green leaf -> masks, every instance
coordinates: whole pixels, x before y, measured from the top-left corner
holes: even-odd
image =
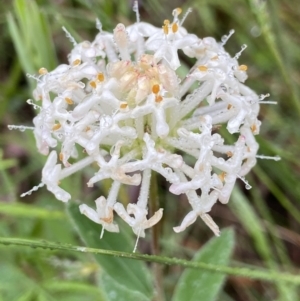
[[[215,300],[225,280],[225,276],[215,272],[195,270],[186,269],[180,278],[173,297],[172,301],[182,301],[180,300],[189,301],[211,301]],[[193,259],[194,262],[204,262],[209,264],[222,265],[227,265],[228,263],[234,247],[234,232],[230,229],[222,230],[221,236],[212,238],[206,245],[197,252]]]
[[[117,282],[130,290],[139,292],[146,296],[151,296],[152,294],[150,275],[145,265],[141,262],[135,261],[131,259],[126,259],[117,257],[109,258],[99,255],[94,255],[97,261],[106,272],[110,276]],[[115,233],[105,232],[104,236],[100,241],[99,234],[100,236],[101,227],[88,219],[79,212],[78,205],[72,203],[68,208],[68,212],[78,231],[81,237],[88,247],[99,248],[107,250],[117,250],[127,252],[133,251],[133,244],[124,233]]]
[[[142,294],[140,292],[136,291],[129,290],[123,286],[118,284],[115,280],[106,274],[103,274],[101,278],[101,282],[100,284],[102,288],[106,295],[106,300],[113,301],[123,301],[134,300],[145,301],[149,301],[150,299],[146,297]]]

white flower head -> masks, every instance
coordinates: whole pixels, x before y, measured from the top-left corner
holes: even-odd
[[[177,195],[185,194],[191,206],[191,210],[178,227],[174,227],[174,232],[181,232],[199,217],[218,235],[220,230],[208,214],[216,202],[227,203],[237,179],[241,179],[248,185],[244,177],[255,164],[258,147],[254,136],[259,134],[260,122],[257,118],[261,98],[245,85],[247,66],[238,64],[238,60],[245,47],[233,58],[225,51],[224,46],[232,32],[219,43],[213,38],[200,38],[190,33],[182,26],[187,14],[180,20],[181,8],[173,10],[173,21],[165,20],[161,29],[140,21],[136,3],[134,9],[137,14],[137,22],[129,27],[119,23],[111,33],[103,32],[99,20],[97,24],[99,32],[94,41],[77,43],[68,35],[75,46],[69,56],[69,64],[61,65],[51,72],[41,68],[33,98],[42,103],[34,122],[34,132],[39,152],[48,156],[42,175],[42,182],[59,200],[66,202],[71,198],[70,194],[59,187],[60,180],[95,162],[100,169],[86,182],[89,187],[104,179],[110,178],[114,181],[107,199],[102,196],[96,200],[96,211],[84,204],[80,206],[80,211],[93,221],[102,225],[105,230],[117,233],[119,229],[113,218],[116,213],[129,225],[137,236],[145,237],[144,231],[160,221],[163,211],[161,207],[153,216],[148,217],[148,200],[151,172],[160,173],[170,184],[170,192]],[[117,199],[120,185],[141,185],[139,202],[127,204],[127,210]],[[196,58],[196,63],[181,82],[176,73],[182,61],[177,52],[180,48],[186,56]],[[217,129],[223,125],[230,134],[239,133],[239,137],[233,145],[226,144]],[[84,149],[85,158],[78,160],[78,146]],[[193,91],[194,83],[199,84]],[[57,163],[58,158],[63,164]]]

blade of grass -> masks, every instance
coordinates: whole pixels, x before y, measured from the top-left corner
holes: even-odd
[[[0,237],[0,244],[8,246],[9,245],[20,246],[53,250],[81,252],[92,254],[96,254],[119,257],[120,258],[127,258],[137,260],[141,260],[149,262],[155,262],[166,265],[176,265],[188,268],[201,269],[209,271],[213,271],[218,273],[249,278],[271,282],[292,283],[290,284],[300,285],[300,276],[288,273],[281,273],[268,270],[243,268],[231,267],[204,263],[202,262],[193,262],[181,259],[150,255],[117,251],[98,249],[72,245],[68,244],[62,244],[46,241],[39,241],[16,238],[10,238]]]

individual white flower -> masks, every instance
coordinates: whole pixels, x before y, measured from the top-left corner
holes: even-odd
[[[174,194],[185,194],[192,208],[187,214],[180,225],[174,228],[174,232],[181,232],[199,217],[219,236],[219,229],[208,213],[216,202],[227,203],[237,179],[241,179],[250,187],[244,177],[256,163],[258,147],[254,136],[259,134],[260,123],[258,119],[259,105],[264,96],[259,96],[244,84],[247,77],[247,66],[238,64],[238,60],[246,45],[232,58],[223,48],[233,31],[219,43],[211,37],[201,38],[189,33],[182,25],[187,15],[180,19],[181,8],[173,10],[173,21],[165,20],[161,29],[140,21],[136,1],[134,8],[137,15],[137,22],[129,27],[119,23],[111,34],[103,31],[101,23],[97,21],[99,32],[94,41],[78,43],[67,33],[74,47],[69,56],[69,64],[64,64],[49,72],[41,67],[38,77],[33,76],[37,81],[37,86],[33,94],[35,100],[43,103],[39,106],[31,100],[27,102],[40,110],[34,120],[34,132],[39,152],[48,156],[42,175],[42,183],[31,190],[28,194],[44,185],[60,200],[66,202],[71,198],[70,194],[59,187],[59,181],[95,162],[99,167],[87,183],[89,187],[104,179],[110,178],[114,182],[107,198],[100,196],[96,201],[96,211],[86,205],[80,205],[80,211],[93,221],[102,225],[104,231],[119,232],[119,227],[113,220],[115,212],[130,226],[138,237],[144,237],[145,230],[156,224],[162,217],[162,207],[149,218],[148,206],[151,172],[160,173],[170,184],[170,192]],[[117,200],[120,185],[141,185],[138,203],[129,203],[126,208]],[[178,49],[182,49],[184,55],[196,59],[196,63],[181,81],[176,73],[182,59],[178,55]],[[234,144],[226,144],[220,133],[216,133],[223,124],[230,134],[238,133],[239,137]],[[83,155],[78,155],[79,148],[83,149]],[[195,82],[200,86],[193,89]],[[57,163],[58,157],[63,165]]]

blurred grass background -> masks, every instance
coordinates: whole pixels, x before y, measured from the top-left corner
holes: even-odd
[[[270,100],[278,101],[278,105],[262,105],[260,115],[262,122],[261,132],[257,139],[260,145],[260,154],[281,156],[281,161],[260,160],[247,178],[253,189],[246,191],[241,182],[234,192],[228,206],[217,204],[212,211],[212,216],[221,227],[232,226],[235,230],[237,239],[233,262],[237,266],[241,263],[282,271],[299,273],[300,255],[300,184],[300,163],[298,158],[300,151],[300,34],[300,7],[292,0],[281,1],[245,0],[175,0],[145,0],[139,1],[141,19],[160,27],[163,19],[170,18],[173,8],[180,6],[185,10],[190,6],[193,10],[183,26],[200,37],[212,36],[218,40],[232,28],[236,31],[225,47],[232,56],[239,51],[242,44],[248,45],[238,62],[247,65],[249,78],[247,84],[259,94],[271,93]],[[66,57],[72,47],[61,28],[64,25],[77,41],[92,40],[97,32],[95,25],[96,16],[101,20],[104,30],[111,31],[119,21],[127,25],[135,21],[131,1],[75,0],[38,1],[28,0],[8,1],[0,0],[0,223],[0,236],[42,239],[75,244],[80,243],[73,227],[66,217],[63,204],[57,201],[45,188],[21,200],[19,195],[40,182],[41,171],[45,158],[37,153],[32,132],[8,131],[7,124],[30,125],[35,112],[26,102],[34,86],[34,81],[26,77],[26,73],[35,74],[41,66],[50,70],[60,63],[66,62]],[[100,289],[96,286],[98,267],[90,257],[83,254],[0,247],[0,300],[102,300]],[[159,185],[159,198],[164,208],[164,219],[161,228],[161,255],[189,258],[211,237],[211,233],[200,220],[180,235],[172,233],[172,227],[180,222],[188,209],[188,203],[170,194],[164,185]],[[258,301],[271,300],[298,300],[298,290],[293,287],[266,283],[230,276],[218,300]],[[72,199],[79,199],[90,202],[99,196],[101,189],[105,191],[108,183],[104,183],[98,190],[87,191],[83,185],[85,175],[80,174],[65,180],[63,184],[72,194]],[[178,267],[164,267],[164,285],[167,297],[171,296],[181,271]],[[147,252],[147,243],[140,248]]]

